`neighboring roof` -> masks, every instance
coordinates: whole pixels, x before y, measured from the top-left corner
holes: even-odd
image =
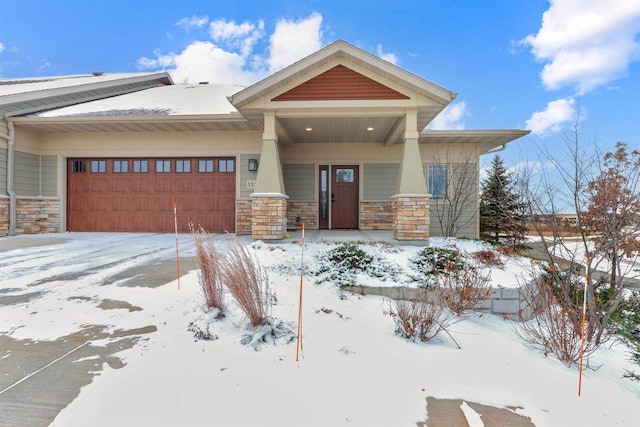
[[[236,109],[230,104],[227,98],[242,89],[242,86],[228,85],[193,84],[180,84],[155,87],[113,97],[35,113],[30,116],[37,117],[108,116],[148,116],[199,115],[216,115],[237,113]]]
[[[173,84],[169,74],[164,73],[103,74],[76,76],[38,78],[26,79],[0,79],[0,117],[26,114],[47,109],[65,106],[102,98],[119,95],[151,87]]]

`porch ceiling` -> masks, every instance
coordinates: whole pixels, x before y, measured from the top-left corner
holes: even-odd
[[[403,124],[403,118],[390,116],[360,116],[358,117],[312,117],[278,118],[279,127],[278,131],[279,141],[285,143],[345,143],[349,142],[364,143],[391,143],[402,142],[402,132],[395,132]]]

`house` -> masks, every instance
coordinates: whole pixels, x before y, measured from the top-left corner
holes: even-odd
[[[303,222],[307,229],[390,229],[397,240],[423,240],[443,232],[441,216],[450,213],[454,194],[467,192],[453,219],[459,222],[455,235],[478,237],[478,157],[529,133],[523,130],[426,130],[427,126],[457,95],[340,40],[251,86],[242,87],[201,82],[197,84],[174,84],[167,73],[137,74],[100,74],[32,79],[0,79],[0,235],[72,231],[173,232],[175,207],[181,232],[186,232],[191,221],[212,232],[250,233],[256,239],[283,239],[288,229],[299,228]],[[460,171],[473,178],[459,187]]]

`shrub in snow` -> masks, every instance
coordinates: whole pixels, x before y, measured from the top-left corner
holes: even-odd
[[[224,290],[220,275],[220,265],[221,257],[216,250],[214,244],[212,237],[201,227],[196,230],[192,224],[190,224],[191,233],[194,239],[197,257],[200,268],[198,275],[199,283],[201,287],[205,305],[207,309],[214,308],[218,309],[219,313],[219,317],[224,317],[224,311],[226,307],[224,297]]]
[[[415,281],[422,283],[428,287],[436,275],[445,274],[458,270],[464,270],[466,263],[458,250],[435,247],[426,247],[419,252],[414,256],[410,260],[418,274],[410,277]]]
[[[254,327],[244,335],[240,342],[244,345],[251,346],[254,350],[258,351],[263,344],[276,344],[285,345],[290,343],[296,339],[297,335],[296,331],[291,323],[269,318],[264,324]]]
[[[640,292],[634,291],[625,300],[620,309],[612,317],[612,323],[614,324],[616,333],[628,348],[630,353],[629,360],[637,366],[640,366]],[[623,376],[632,379],[636,381],[640,381],[640,375],[634,371],[626,371]]]
[[[505,265],[501,258],[499,254],[492,250],[480,250],[472,253],[473,258],[479,262],[485,265],[490,266],[497,266],[501,267]]]
[[[423,342],[428,342],[444,330],[447,326],[451,317],[442,304],[430,300],[428,293],[426,289],[419,297],[413,300],[397,300],[392,303],[391,312],[396,327],[395,332],[405,338],[414,341],[417,339]]]
[[[218,336],[212,333],[209,328],[208,323],[203,331],[198,325],[191,321],[188,326],[187,330],[192,333],[197,340],[214,340],[218,339]]]
[[[257,258],[251,255],[248,249],[235,239],[229,242],[227,255],[221,259],[219,264],[221,280],[227,288],[253,327],[266,324],[269,316],[272,303],[274,299],[270,291],[267,272],[261,267]]]
[[[523,297],[535,316],[531,321],[516,324],[516,333],[529,346],[542,349],[547,354],[553,354],[568,367],[580,361],[582,342],[582,326],[584,290],[583,278],[570,272],[561,271],[556,265],[549,266],[533,262],[532,267],[531,280],[524,285]],[[588,299],[584,331],[585,338],[584,343],[583,356],[587,358],[611,337],[612,330],[608,317],[611,313],[611,304],[617,299],[613,297],[614,291],[603,278],[594,283],[595,294]]]
[[[438,295],[438,301],[454,314],[460,316],[474,310],[479,303],[489,297],[492,290],[490,284],[489,276],[486,268],[468,265],[462,269],[457,269],[458,261],[447,265],[452,265],[456,266],[451,270],[445,269],[444,273],[437,275],[433,284],[434,290]]]
[[[318,255],[319,265],[314,274],[318,276],[325,274],[327,275],[315,282],[319,284],[324,282],[331,281],[342,287],[356,285],[356,275],[363,273],[371,277],[378,278],[384,281],[389,278],[395,280],[401,271],[398,267],[386,261],[379,256],[369,254],[354,243],[342,243],[325,252]]]

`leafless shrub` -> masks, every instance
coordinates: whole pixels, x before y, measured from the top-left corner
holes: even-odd
[[[236,240],[232,240],[228,246],[228,254],[220,260],[220,274],[222,281],[234,298],[237,304],[247,317],[252,327],[267,324],[271,305],[267,271],[260,266],[258,259],[251,255],[248,249]]]
[[[222,282],[220,276],[220,266],[221,256],[215,248],[213,240],[206,230],[200,227],[196,230],[191,223],[190,228],[195,243],[196,253],[200,268],[198,277],[206,307],[207,309],[214,308],[219,309],[219,316],[223,317],[226,306],[224,298],[224,291]]]
[[[578,362],[581,356],[582,338],[582,303],[583,293],[580,278],[569,273],[560,272],[556,267],[544,269],[538,262],[534,267],[533,280],[525,284],[522,294],[525,301],[535,315],[534,319],[527,322],[518,323],[515,328],[516,333],[529,347],[542,349],[546,355],[553,354],[561,361],[568,366]],[[586,336],[598,330],[598,322],[591,317],[591,309],[587,308],[585,327]],[[587,338],[584,343],[583,356],[587,358],[601,345],[595,340],[591,340]],[[610,332],[605,330],[602,337],[605,341],[609,338]]]
[[[427,342],[436,336],[448,326],[448,321],[451,317],[443,305],[430,300],[428,291],[424,290],[417,299],[409,300],[397,300],[392,303],[391,314],[394,320],[396,327],[396,333],[405,338],[414,341],[417,339],[423,342]]]
[[[504,263],[500,257],[499,254],[492,250],[481,250],[473,253],[472,255],[477,261],[485,265],[492,266],[504,266]]]
[[[476,306],[490,295],[491,289],[489,278],[484,268],[468,265],[463,269],[453,269],[437,276],[436,289],[439,295],[439,299],[440,303],[457,316],[460,316],[474,310]]]

